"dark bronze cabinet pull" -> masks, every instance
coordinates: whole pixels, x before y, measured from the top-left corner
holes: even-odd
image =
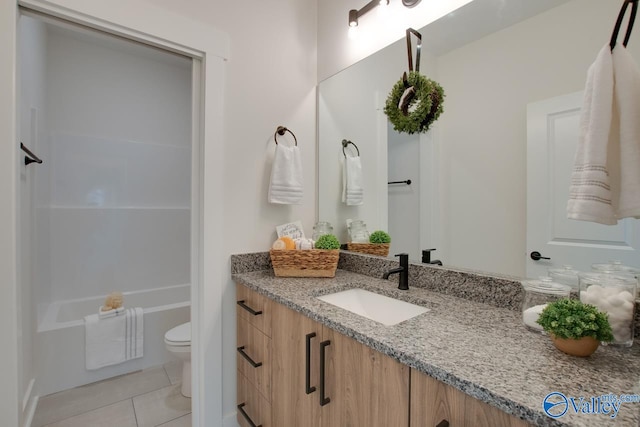
[[[262,366],[262,362],[256,362],[248,355],[244,352],[245,346],[240,346],[242,347],[238,347],[237,350],[251,365],[255,368]]]
[[[330,402],[330,398],[325,396],[325,352],[326,347],[331,344],[330,340],[320,342],[320,406],[324,406]]]
[[[255,316],[262,314],[262,311],[256,311],[254,310],[250,307],[245,304],[245,300],[236,301],[238,302],[236,303],[241,307],[247,311],[251,314]]]
[[[250,425],[252,427],[262,427],[262,425],[256,425],[246,412],[245,412],[243,408],[247,405],[244,403],[240,403],[242,404],[237,405],[237,408]]]
[[[311,339],[315,337],[317,333],[313,332],[305,335],[306,347],[305,370],[305,388],[306,394],[310,394],[316,390],[316,386],[310,386],[311,354]]]
[[[436,425],[436,427],[449,427],[449,423],[448,420],[445,419]]]

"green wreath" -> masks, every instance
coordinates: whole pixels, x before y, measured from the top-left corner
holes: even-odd
[[[444,90],[438,83],[412,70],[406,78],[401,79],[395,84],[386,100],[384,111],[396,131],[410,134],[427,132],[430,126],[440,115],[443,111]],[[413,95],[403,99],[406,89],[413,88]],[[403,106],[399,105],[401,100],[405,101]]]

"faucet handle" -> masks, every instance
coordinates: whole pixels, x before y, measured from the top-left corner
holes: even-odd
[[[401,253],[393,255],[396,257],[401,257],[401,258],[405,256],[407,257],[409,256],[408,253]]]

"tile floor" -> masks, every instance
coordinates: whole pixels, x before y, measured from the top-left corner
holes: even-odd
[[[183,397],[180,392],[180,385],[181,366],[180,362],[170,362],[162,366],[150,368],[53,394],[40,398],[31,427],[191,427],[191,399]]]

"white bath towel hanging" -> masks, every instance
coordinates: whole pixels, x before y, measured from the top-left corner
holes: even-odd
[[[612,52],[608,44],[602,48],[588,73],[580,124],[580,136],[571,183],[569,200],[567,208],[568,218],[610,225],[615,225],[619,219],[630,217],[640,217],[640,114],[640,73],[633,59],[622,44],[618,44]]]
[[[613,73],[613,63],[609,45],[606,45],[599,53],[595,61],[588,70],[580,121],[580,132],[574,167],[571,179],[570,194],[567,208],[568,218],[573,219],[596,222],[604,224],[616,224],[611,187],[611,172],[618,169],[618,159],[608,151],[612,148],[609,143],[613,112],[613,92],[614,88]]]
[[[343,160],[343,188],[342,201],[348,206],[362,205],[364,196],[362,166],[360,156],[346,156]]]
[[[85,365],[87,370],[93,370],[120,363],[143,356],[143,311],[140,307],[125,309],[123,313],[114,317],[101,319],[97,313],[85,317]]]
[[[281,144],[277,144],[272,169],[269,188],[268,199],[269,203],[282,204],[300,204],[303,196],[303,175],[301,154],[297,146],[286,147]]]
[[[640,218],[640,71],[636,63],[623,44],[618,44],[612,52],[614,75],[614,117],[618,115],[619,123],[618,129],[619,153],[619,181],[617,198],[617,210],[616,215],[618,219],[630,217]]]

